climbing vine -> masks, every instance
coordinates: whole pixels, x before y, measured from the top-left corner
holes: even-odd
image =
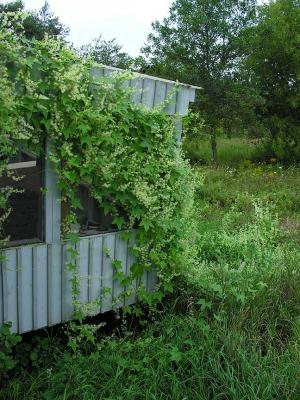
[[[79,184],[88,185],[92,195],[106,214],[112,215],[114,226],[123,231],[124,239],[128,239],[134,228],[135,242],[131,250],[138,260],[132,267],[129,277],[122,274],[119,261],[114,259],[116,278],[125,286],[155,266],[159,278],[155,293],[147,293],[141,285],[138,291],[139,298],[151,304],[159,300],[165,292],[172,290],[172,279],[182,264],[186,264],[187,239],[189,235],[189,221],[193,195],[193,186],[190,168],[184,159],[176,142],[173,121],[159,109],[145,109],[129,101],[130,92],[124,88],[123,82],[130,77],[127,73],[108,78],[92,78],[91,71],[92,61],[79,59],[74,52],[63,43],[48,37],[41,41],[28,41],[13,32],[7,21],[3,21],[0,31],[0,138],[1,154],[0,176],[7,173],[7,164],[18,144],[42,153],[46,137],[51,140],[51,159],[56,167],[63,201],[67,206],[68,211],[63,224],[63,234],[73,245],[79,238],[70,228],[76,221],[75,210],[81,207],[78,195]],[[0,220],[0,226],[8,208],[9,188],[2,188],[0,202],[3,216]],[[75,261],[68,266],[74,271],[73,292],[76,299],[78,288]],[[130,296],[127,290],[122,296]],[[76,251],[71,255],[76,259]]]

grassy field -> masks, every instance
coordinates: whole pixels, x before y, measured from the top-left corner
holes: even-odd
[[[217,139],[218,157],[219,166],[235,167],[239,166],[244,160],[257,161],[265,157],[263,145],[256,139],[245,139],[237,137],[229,139],[225,137],[221,137]],[[189,138],[183,142],[183,146],[185,151],[192,163],[207,165],[211,165],[211,145],[209,139],[204,140],[200,140],[197,138]]]
[[[300,184],[300,170],[296,167],[282,167],[276,164],[254,164],[255,144],[251,150],[247,141],[227,140],[223,139],[220,145],[220,165],[217,169],[210,165],[209,155],[194,167],[198,178],[195,209],[196,240],[194,244],[196,251],[193,267],[183,273],[178,279],[175,292],[139,326],[125,321],[109,335],[99,332],[97,342],[83,346],[76,352],[69,351],[54,338],[36,339],[36,354],[29,348],[27,355],[33,361],[25,368],[18,368],[0,390],[0,398],[5,399],[156,400],[279,400],[300,398]],[[197,149],[204,149],[206,144],[198,142]]]

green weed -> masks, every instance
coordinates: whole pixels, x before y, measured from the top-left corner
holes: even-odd
[[[129,332],[122,338],[99,339],[92,353],[81,352],[58,354],[51,363],[30,375],[23,369],[1,394],[4,399],[118,399],[122,400],[143,399],[149,400],[216,399],[248,400],[298,399],[300,391],[300,345],[299,341],[300,325],[300,252],[298,247],[279,240],[282,234],[279,222],[272,211],[257,201],[252,204],[254,210],[252,220],[236,229],[236,217],[241,212],[232,206],[217,229],[199,229],[198,234],[198,254],[193,268],[183,272],[178,281],[174,295],[165,301],[162,312],[158,313],[155,320],[147,325],[143,333]]]
[[[198,181],[194,214],[195,243],[191,243],[193,263],[189,259],[189,267],[182,270],[176,281],[174,294],[165,299],[161,307],[141,330],[123,329],[123,336],[98,336],[89,352],[86,346],[80,351],[80,346],[74,351],[63,348],[57,352],[54,348],[52,358],[47,357],[31,370],[19,368],[0,392],[0,397],[6,400],[21,399],[149,400],[298,400],[300,396],[300,230],[300,171],[296,167],[282,168],[275,163],[270,165],[256,165],[248,158],[239,162],[237,167],[223,165],[218,168],[195,166],[195,177]]]

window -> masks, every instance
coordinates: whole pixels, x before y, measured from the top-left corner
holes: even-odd
[[[6,176],[0,177],[0,188],[12,187],[18,191],[9,197],[8,203],[12,210],[9,216],[4,223],[4,237],[9,237],[9,245],[15,245],[39,242],[43,240],[43,198],[41,190],[43,186],[42,167],[42,162],[35,154],[22,148],[15,157],[10,162],[8,166],[8,172]]]
[[[109,214],[105,216],[103,211],[99,206],[96,200],[90,195],[90,191],[88,186],[82,184],[79,186],[78,195],[83,209],[76,210],[78,221],[80,225],[80,235],[88,235],[95,234],[101,232],[106,231],[117,230],[112,227],[112,218]]]

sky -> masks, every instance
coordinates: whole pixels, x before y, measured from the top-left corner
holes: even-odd
[[[141,47],[145,43],[147,36],[151,31],[151,23],[155,20],[161,20],[168,15],[168,10],[172,3],[172,0],[49,0],[50,8],[59,18],[61,22],[70,27],[70,34],[69,39],[77,46],[84,44],[88,44],[91,40],[101,34],[105,40],[116,38],[117,42],[121,45],[123,50],[127,52],[132,56],[137,56]],[[44,0],[24,0],[26,9],[39,9],[44,4]]]

